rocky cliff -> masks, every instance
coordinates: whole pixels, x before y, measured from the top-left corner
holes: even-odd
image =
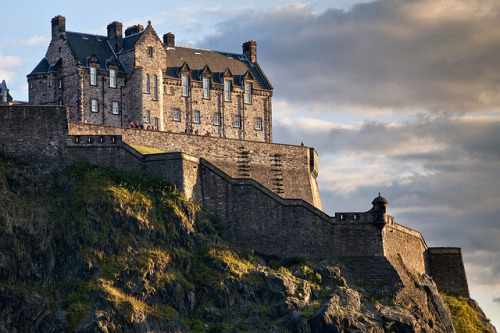
[[[156,178],[85,165],[76,166],[63,173],[50,174],[0,158],[0,332],[7,332],[207,332],[267,331],[272,332],[454,332],[449,310],[430,277],[413,275],[397,259],[387,272],[386,262],[360,258],[312,261],[301,258],[281,258],[243,251],[225,242],[224,229],[217,216],[209,216],[195,203],[184,199],[181,193]],[[487,321],[476,323],[475,329],[487,331]],[[482,311],[477,307],[473,312],[477,315]]]

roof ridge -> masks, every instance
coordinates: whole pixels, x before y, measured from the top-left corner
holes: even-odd
[[[66,31],[66,33],[78,34],[83,35],[87,35],[96,37],[105,38],[107,39],[108,37],[104,35],[93,34],[89,33],[78,32],[72,31]]]

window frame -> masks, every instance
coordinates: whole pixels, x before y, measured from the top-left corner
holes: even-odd
[[[150,78],[149,74],[145,74],[145,93],[150,93]]]
[[[198,110],[194,110],[193,113],[193,123],[199,124],[200,122],[200,111]]]
[[[97,85],[97,68],[93,67],[90,67],[90,75],[89,82],[90,80],[90,85],[95,86]]]
[[[234,118],[234,124],[233,124],[235,128],[241,128],[241,116],[239,115],[235,115]]]
[[[150,110],[146,110],[146,115],[145,113],[146,118],[145,122],[148,123],[152,122],[151,121],[151,119]]]
[[[221,114],[220,112],[216,112],[214,115],[214,125],[219,126],[221,126]]]
[[[99,109],[99,104],[97,99],[91,99],[90,102],[90,108],[91,112],[96,113],[98,113]]]
[[[109,72],[109,87],[112,88],[116,88],[117,86],[117,73],[115,69],[110,69]]]
[[[119,103],[116,101],[112,101],[112,114],[115,115],[119,115],[120,113],[119,107]]]
[[[148,51],[148,56],[152,58],[153,56],[153,48],[152,46],[148,46],[147,53]]]
[[[230,102],[231,100],[231,81],[229,80],[225,80],[224,83],[224,101],[226,102]]]
[[[173,115],[174,121],[178,121],[178,122],[182,121],[179,119],[181,118],[180,115],[180,109],[174,109],[173,111]]]
[[[208,77],[204,77],[203,80],[203,98],[206,99],[210,99],[210,78]]]
[[[159,130],[159,119],[158,117],[154,117],[154,125],[155,129]]]
[[[253,91],[252,83],[248,82],[246,82],[245,85],[245,104],[252,104],[252,89]]]
[[[261,131],[262,131],[262,119],[261,117],[257,117],[256,120],[255,125],[255,129]]]
[[[49,87],[52,87],[53,85],[53,79],[51,76],[49,79]]]
[[[153,77],[153,100],[158,100],[158,78],[156,74],[154,74]]]
[[[186,97],[189,96],[189,91],[188,86],[189,88],[189,82],[188,75],[184,74],[182,76],[182,96]]]

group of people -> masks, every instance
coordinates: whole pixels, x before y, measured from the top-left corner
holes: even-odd
[[[154,131],[158,131],[158,128],[156,126],[150,125],[144,126],[144,124],[140,123],[137,120],[136,122],[132,121],[130,123],[130,128],[146,129],[149,130]]]
[[[191,127],[188,131],[187,127],[184,132],[186,133],[184,134],[188,134],[192,135],[194,134],[196,135],[200,135],[200,134],[197,128],[194,132],[193,134],[193,129]],[[202,136],[207,137],[211,135],[210,131],[207,130],[205,134]]]

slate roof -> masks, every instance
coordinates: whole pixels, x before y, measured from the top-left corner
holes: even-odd
[[[141,36],[142,36],[143,32],[140,32],[135,34],[127,36],[123,38],[123,47],[121,51],[118,53],[121,53],[129,51],[134,49],[135,44]]]
[[[176,46],[173,48],[167,48],[167,68],[166,75],[175,78],[179,78],[179,71],[181,66],[186,63],[192,71],[191,79],[198,81],[201,80],[200,74],[202,69],[207,65],[212,73],[214,82],[218,83],[222,83],[222,76],[225,70],[229,69],[233,76],[236,85],[242,85],[242,77],[249,71],[254,78],[256,84],[254,88],[270,90],[272,87],[258,65],[251,64],[245,55],[192,48]]]
[[[107,61],[115,57],[115,55],[110,45],[106,36],[95,35],[75,32],[66,32],[67,39],[77,58],[81,65],[88,67],[88,61],[92,55],[95,55],[99,61],[99,64],[102,69],[107,69]],[[125,70],[119,61],[118,66],[120,71],[125,71]]]
[[[62,64],[62,59],[60,59],[55,63],[51,64],[47,58],[45,56],[39,63],[35,68],[30,74],[45,73],[49,73],[58,69]]]

